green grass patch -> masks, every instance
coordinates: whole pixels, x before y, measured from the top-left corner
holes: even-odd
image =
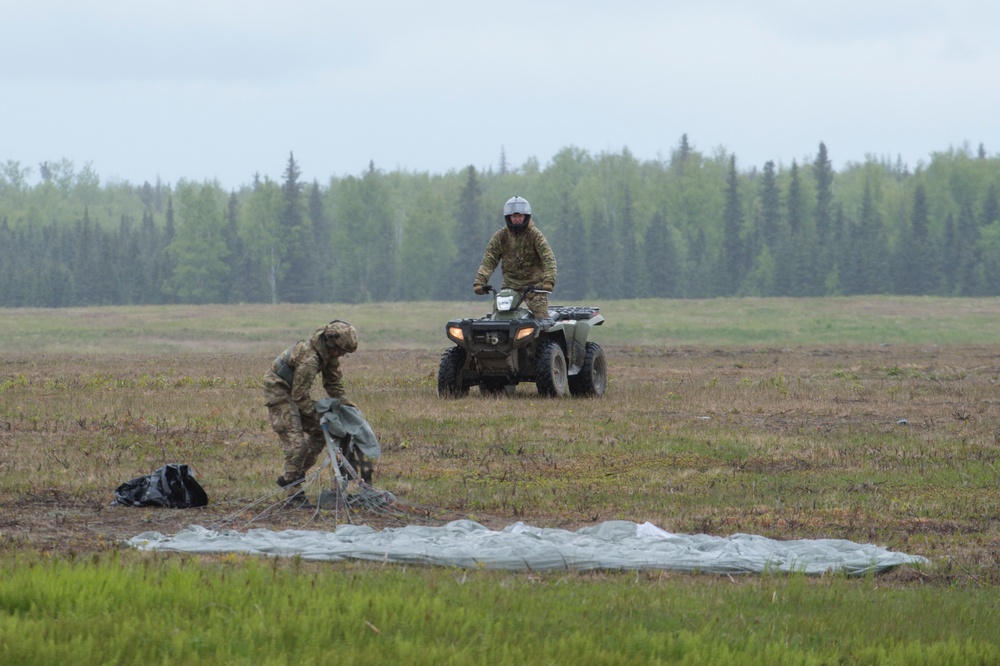
[[[362,347],[390,349],[444,349],[449,345],[442,329],[448,320],[459,317],[480,317],[486,312],[479,301],[318,305],[128,306],[69,309],[22,308],[4,310],[4,347],[9,353],[32,352],[151,354],[177,353],[256,352],[277,353],[274,347],[296,341],[333,317],[349,320],[360,330]],[[750,346],[877,344],[890,345],[992,344],[1000,311],[1000,298],[872,297],[805,299],[779,298],[728,298],[693,300],[647,299],[598,303],[606,320],[592,335],[603,344],[636,348],[693,345]]]
[[[517,575],[495,572],[349,564],[334,566],[227,556],[210,561],[195,558],[142,556],[127,553],[74,560],[0,557],[0,662],[14,664],[101,664],[200,663],[204,664],[383,663],[433,664],[534,663],[638,664],[643,663],[992,663],[1000,659],[1000,625],[969,610],[993,603],[989,590],[882,589],[873,579],[851,580],[836,576],[816,580],[797,575],[732,578],[639,573]]]

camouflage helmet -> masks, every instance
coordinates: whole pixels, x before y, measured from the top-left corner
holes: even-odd
[[[530,203],[525,199],[519,196],[514,196],[505,203],[503,210],[503,215],[507,228],[516,232],[526,229],[531,218],[531,210]],[[520,213],[525,216],[523,222],[517,226],[511,223],[511,214]]]
[[[333,320],[324,328],[324,339],[327,347],[333,349],[339,349],[346,353],[352,353],[357,350],[358,342],[358,338],[357,331],[354,326],[341,320]]]

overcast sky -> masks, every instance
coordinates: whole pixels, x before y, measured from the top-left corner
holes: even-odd
[[[0,164],[12,159],[37,174],[40,161],[72,160],[77,170],[89,163],[105,182],[216,180],[228,190],[250,182],[255,172],[279,180],[291,151],[306,182],[363,173],[371,160],[378,169],[437,173],[498,165],[502,150],[514,168],[534,157],[544,167],[559,150],[571,146],[596,154],[627,149],[641,161],[668,157],[684,133],[697,151],[736,153],[738,168],[811,161],[824,141],[836,169],[872,156],[904,159],[912,168],[936,151],[983,145],[991,156],[1000,150],[1000,4],[994,0],[842,0],[822,3],[803,0],[507,0],[501,3],[466,0],[4,0],[0,15]]]

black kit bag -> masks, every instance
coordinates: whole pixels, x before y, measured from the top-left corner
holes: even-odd
[[[115,504],[125,506],[159,506],[171,508],[192,508],[206,506],[208,502],[207,493],[191,474],[186,464],[169,464],[160,468],[148,476],[136,478],[121,484],[115,491]]]

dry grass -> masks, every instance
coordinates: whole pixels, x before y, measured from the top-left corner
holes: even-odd
[[[385,452],[376,469],[376,484],[410,502],[500,527],[515,520],[572,528],[608,519],[648,520],[677,533],[754,533],[780,539],[832,537],[874,543],[933,559],[934,568],[917,576],[924,582],[1000,585],[1000,470],[1000,410],[996,397],[1000,358],[991,347],[973,345],[725,348],[607,346],[611,386],[600,400],[543,400],[526,384],[514,396],[443,401],[436,397],[437,352],[424,349],[363,350],[345,361],[349,392],[377,430]],[[120,540],[148,530],[170,532],[192,523],[207,525],[270,491],[281,464],[277,441],[266,425],[258,381],[272,354],[212,351],[207,353],[141,355],[7,355],[0,379],[0,549],[89,552],[117,548]],[[170,462],[190,463],[213,500],[206,509],[183,511],[110,507],[116,485]],[[276,527],[300,527],[305,515],[286,511],[260,524]],[[322,514],[309,527],[330,529],[335,518]],[[898,572],[900,582],[914,574]]]

